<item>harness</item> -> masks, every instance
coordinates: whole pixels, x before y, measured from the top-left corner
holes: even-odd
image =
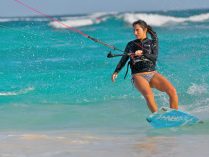
[[[146,58],[143,56],[142,56],[139,58],[134,58],[134,52],[133,55],[130,55],[131,60],[128,62],[126,72],[124,78],[125,79],[126,79],[129,69],[130,65],[135,66],[136,63],[141,62],[148,64],[149,64],[150,67],[153,66],[153,61],[151,61],[151,60]],[[134,44],[135,44],[143,50],[146,50],[149,51],[143,47],[143,46],[138,43],[134,42]]]
[[[129,68],[131,64],[131,61],[133,66],[137,63],[140,62],[144,62],[145,64],[145,62],[149,64],[150,67],[153,66],[153,62],[152,61],[148,59],[143,56],[139,59],[135,59],[137,60],[132,59],[132,61],[130,60],[127,65],[126,73],[125,74],[124,79],[126,79],[129,69]],[[132,57],[131,55],[130,57]]]

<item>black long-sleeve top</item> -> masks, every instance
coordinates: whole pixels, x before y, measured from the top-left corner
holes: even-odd
[[[152,39],[145,38],[145,39],[141,41],[142,40],[137,39],[129,42],[126,47],[125,50],[125,54],[132,53],[134,54],[137,50],[141,50],[143,51],[143,55],[139,57],[139,56],[130,57],[129,55],[124,55],[119,62],[114,72],[120,73],[118,72],[125,66],[126,62],[130,59],[130,65],[132,73],[133,74],[143,72],[154,71],[156,68],[156,62],[158,54],[158,40],[156,32],[155,32],[151,29],[149,29],[148,32],[151,36]]]

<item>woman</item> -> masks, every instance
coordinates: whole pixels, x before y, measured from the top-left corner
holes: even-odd
[[[112,81],[114,82],[117,77],[119,72],[124,66],[129,59],[130,59],[130,66],[132,73],[132,78],[135,86],[144,97],[151,112],[157,112],[158,108],[154,98],[154,95],[151,88],[155,88],[163,92],[166,92],[169,97],[170,103],[170,108],[177,109],[178,109],[178,97],[175,89],[171,83],[163,76],[160,74],[155,70],[157,57],[158,55],[158,42],[157,35],[152,29],[149,25],[147,25],[145,21],[140,20],[133,22],[134,35],[136,36],[136,40],[130,41],[127,45],[125,51],[126,55],[123,56],[117,66],[112,76]],[[147,38],[147,34],[148,32],[151,36],[152,40]]]

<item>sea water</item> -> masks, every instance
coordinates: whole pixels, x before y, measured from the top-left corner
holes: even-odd
[[[164,129],[154,129],[146,122],[146,118],[150,113],[144,99],[131,83],[131,73],[124,81],[125,67],[120,73],[115,83],[111,83],[111,76],[120,58],[107,59],[106,55],[111,50],[86,38],[45,17],[0,17],[0,59],[0,155],[13,157],[34,156],[46,157],[57,156],[63,157],[72,156],[98,157],[107,156],[113,157],[118,156],[130,157],[135,156],[139,157],[150,156],[187,156],[191,157],[202,156],[208,156],[209,136],[209,50],[209,10],[186,10],[183,11],[145,12],[127,13],[96,13],[84,15],[68,15],[55,17],[67,25],[74,27],[91,36],[101,40],[123,50],[129,41],[135,39],[131,25],[135,20],[142,19],[152,26],[159,36],[159,53],[157,65],[157,71],[166,77],[176,88],[179,98],[179,108],[199,117],[205,123],[187,127]],[[169,99],[165,93],[153,90],[158,106],[169,106]],[[121,53],[116,51],[112,53]]]

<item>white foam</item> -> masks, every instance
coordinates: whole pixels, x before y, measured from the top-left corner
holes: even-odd
[[[200,118],[202,120],[208,120],[209,116],[209,106],[208,104],[209,100],[207,97],[205,100],[201,100],[197,101],[195,105],[192,105],[188,106],[192,109],[190,109],[190,113],[194,114]]]
[[[126,22],[130,24],[131,24],[135,21],[139,19],[141,19],[145,21],[150,25],[155,26],[162,26],[170,24],[178,23],[191,22],[203,22],[209,20],[209,13],[208,13],[197,15],[192,16],[188,17],[177,17],[164,15],[148,13],[124,13],[126,14],[119,15],[118,18],[120,18],[124,20]]]
[[[209,21],[209,13],[205,13],[197,15],[195,15],[187,17],[179,17],[164,15],[156,13],[124,13],[120,14],[116,12],[108,12],[110,13],[104,12],[98,12],[89,15],[79,16],[75,16],[59,17],[60,21],[65,24],[74,27],[79,27],[91,25],[100,23],[101,22],[106,20],[111,17],[115,17],[123,20],[129,24],[131,24],[135,21],[139,19],[145,20],[149,25],[156,26],[160,27],[161,26],[172,24],[182,23],[189,22],[202,22]],[[0,22],[4,22],[23,21],[50,21],[50,19],[45,17],[19,17],[3,18],[4,17],[0,18]],[[67,28],[58,22],[53,21],[49,23],[49,25],[55,28],[60,29]]]
[[[49,21],[49,19],[48,18],[34,17],[13,17],[9,18],[0,18],[0,22],[3,22],[1,23],[6,22],[10,22],[25,21],[29,21],[27,22],[34,21],[39,21],[40,22],[45,21]]]
[[[139,19],[141,19],[145,21],[150,25],[155,26],[160,26],[165,25],[169,23],[175,23],[173,22],[178,23],[183,22],[186,20],[183,18],[178,18],[170,16],[161,15],[157,14],[149,14],[141,13],[135,14],[131,13],[127,13],[121,16],[121,18],[126,22],[130,24],[131,24],[135,21]]]
[[[188,17],[188,21],[195,22],[203,22],[209,20],[209,13],[207,13],[205,14],[196,15],[194,16]]]
[[[192,83],[192,85],[188,88],[187,93],[191,95],[199,95],[204,94],[208,92],[207,85],[205,84],[200,84],[200,85]]]
[[[89,15],[89,17],[96,18],[103,17],[101,18],[107,17],[114,16],[118,14],[117,12],[107,12],[109,13],[105,12],[97,12],[95,13],[91,13],[93,14]]]
[[[87,26],[100,23],[101,22],[107,20],[110,15],[114,15],[118,13],[111,12],[113,13],[97,12],[99,13],[94,13],[89,15],[83,16],[78,16],[74,17],[70,16],[71,17],[65,17],[61,18],[62,20],[60,21],[61,23],[54,21],[50,22],[49,25],[50,26],[51,26],[57,29],[64,29],[67,27],[64,25],[68,25],[70,27],[78,27]]]
[[[100,20],[95,20],[88,18],[90,19],[79,19],[71,20],[61,21],[63,24],[56,22],[57,21],[51,22],[50,21],[49,26],[51,26],[58,29],[64,28],[63,29],[67,27],[64,25],[67,25],[71,27],[79,27],[91,25],[95,24],[100,22]]]
[[[28,87],[17,91],[1,92],[0,91],[0,96],[13,96],[25,94],[29,92],[34,90],[36,88],[32,87]]]
[[[193,113],[201,113],[202,115],[203,112],[207,112],[208,114],[209,110],[209,106],[200,106],[196,108],[195,108],[190,112]]]
[[[7,22],[11,21],[11,19],[5,18],[0,18],[0,22]]]

